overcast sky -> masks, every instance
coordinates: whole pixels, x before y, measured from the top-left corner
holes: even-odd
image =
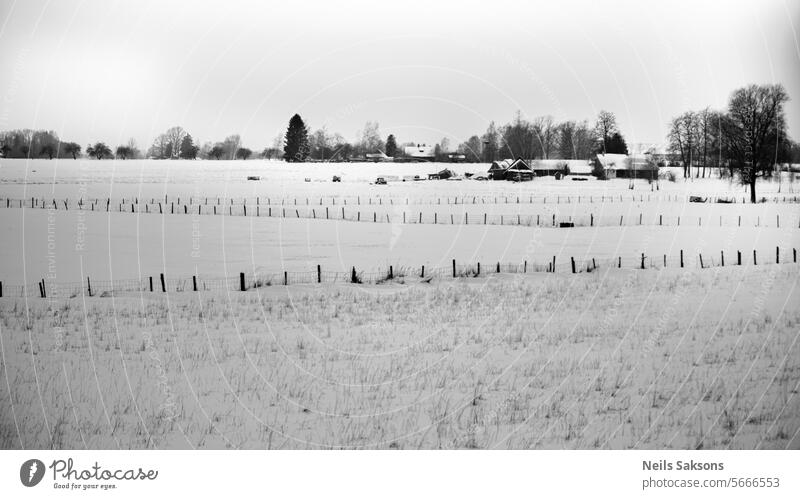
[[[613,111],[629,143],[663,142],[668,119],[684,110],[724,106],[731,91],[747,83],[784,83],[792,99],[788,106],[789,134],[800,140],[800,2],[790,0],[734,2],[678,1],[642,2],[549,1],[545,2],[408,2],[340,2],[324,1],[238,2],[116,1],[102,0],[68,1],[6,0],[0,3],[0,128],[43,128],[56,130],[63,139],[86,143],[102,140],[113,146],[134,137],[143,149],[167,127],[180,123],[199,141],[221,141],[227,134],[240,133],[244,145],[260,151],[284,130],[292,113],[299,112],[313,130],[322,126],[353,140],[367,120],[379,121],[382,136],[393,132],[400,141],[433,142],[447,136],[454,145],[474,134],[482,134],[491,119],[501,124],[511,120],[518,109],[528,117],[549,114],[558,119],[593,119],[601,108]]]

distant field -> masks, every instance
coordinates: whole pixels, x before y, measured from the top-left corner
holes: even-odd
[[[774,261],[776,246],[786,255],[800,246],[800,204],[781,201],[798,195],[788,175],[781,181],[759,183],[759,193],[782,200],[755,205],[745,204],[688,203],[689,195],[740,198],[747,195],[743,186],[720,179],[661,181],[658,185],[624,180],[574,182],[550,177],[524,183],[464,180],[454,181],[391,182],[387,187],[369,184],[378,176],[419,176],[447,167],[459,173],[485,171],[489,165],[414,164],[292,164],[264,161],[140,161],[0,160],[0,232],[0,250],[4,257],[0,277],[7,285],[37,282],[41,278],[54,281],[84,281],[87,275],[98,282],[146,277],[164,273],[174,278],[236,276],[241,273],[323,270],[346,271],[355,266],[364,271],[392,266],[429,267],[447,266],[453,258],[463,263],[546,263],[555,256],[560,264],[575,259],[639,259],[643,252],[650,258],[677,258],[681,249],[693,263],[700,253],[718,260],[725,251],[730,263],[739,250],[750,263],[753,250],[757,250],[763,263]],[[6,208],[3,199],[23,200],[26,207],[34,197],[37,208]],[[577,224],[575,229],[552,229],[553,218]],[[57,198],[58,210],[40,208],[42,200],[51,204]],[[135,200],[135,214],[118,212],[122,203],[126,211]],[[343,176],[342,184],[329,181],[334,174]],[[75,210],[80,199],[87,203],[82,212]],[[260,175],[261,181],[246,181],[248,175]],[[322,219],[340,218],[343,208],[347,221]],[[113,200],[107,213],[104,198]],[[69,211],[64,211],[63,200],[69,200]]]
[[[0,448],[229,448],[706,448],[800,448],[800,308],[798,265],[695,271],[614,271],[578,275],[548,274],[471,279],[420,285],[274,287],[246,292],[127,296],[63,300],[0,299],[0,335],[2,339]]]

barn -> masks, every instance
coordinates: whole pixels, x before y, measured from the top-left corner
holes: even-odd
[[[658,179],[658,167],[653,165],[652,162],[648,161],[648,157],[633,157],[623,154],[598,154],[596,160],[606,173],[607,178],[635,178],[653,180]]]
[[[541,159],[532,161],[532,169],[537,177],[546,176],[554,176],[558,174],[580,175],[587,176],[591,174],[591,167],[588,160],[545,159]]]

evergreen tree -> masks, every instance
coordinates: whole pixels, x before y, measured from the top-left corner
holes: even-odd
[[[284,153],[284,159],[288,162],[303,162],[308,156],[310,151],[308,137],[308,131],[302,119],[299,114],[295,114],[290,120],[288,128],[285,136]]]
[[[606,152],[610,154],[628,154],[628,150],[627,145],[622,135],[618,132],[614,132],[608,140],[606,146]]]
[[[387,139],[386,144],[386,150],[385,152],[387,156],[392,157],[396,156],[397,148],[396,137],[392,134],[390,134]]]
[[[179,153],[179,157],[183,159],[195,159],[197,155],[198,151],[198,147],[194,145],[192,136],[188,134],[183,137],[180,146]]]

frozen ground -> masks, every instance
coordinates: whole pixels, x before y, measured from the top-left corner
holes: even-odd
[[[0,299],[2,365],[0,371],[0,447],[5,448],[577,448],[800,448],[800,370],[798,265],[701,270],[615,271],[570,276],[561,274],[503,276],[419,285],[354,286],[350,285],[273,287],[249,292],[125,296],[63,300]]]

